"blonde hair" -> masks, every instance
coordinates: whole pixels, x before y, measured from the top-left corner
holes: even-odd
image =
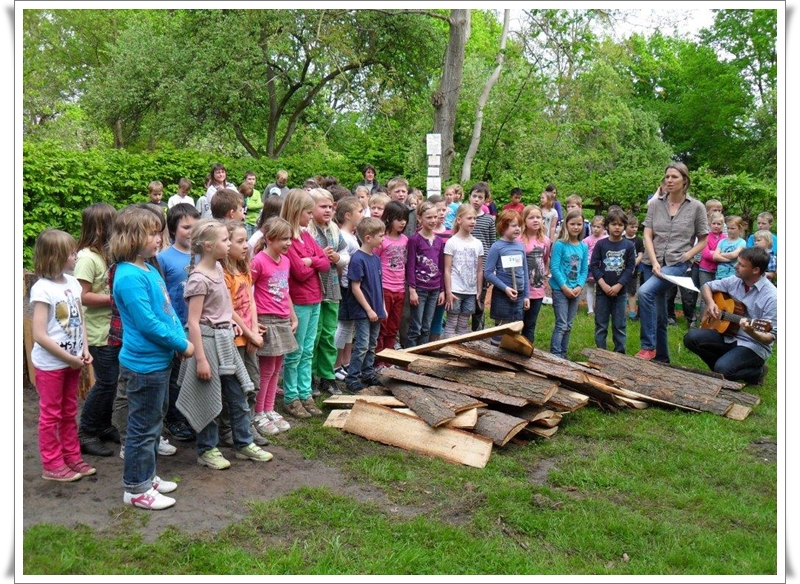
[[[386,188],[390,193],[396,188],[402,186],[408,189],[409,184],[407,180],[400,176],[396,176],[388,181]]]
[[[250,261],[249,246],[246,246],[248,252],[245,258],[232,261],[229,255],[221,261],[224,270],[229,273],[233,273],[234,266],[240,273],[250,275]],[[241,229],[245,231],[245,238],[247,234],[245,223],[239,220],[225,220],[223,224],[227,229],[230,238],[232,238],[235,231]]]
[[[300,214],[307,210],[312,210],[315,204],[309,192],[301,189],[291,189],[286,196],[281,209],[280,217],[288,221],[292,229],[292,239],[300,239],[302,234],[302,229],[300,225]]]
[[[522,216],[522,240],[527,243],[530,239],[527,232],[527,218],[533,211],[538,212],[543,220],[543,214],[539,206],[532,204],[527,206],[523,209]],[[544,226],[544,222],[542,219],[538,232],[533,235],[536,241],[543,242],[546,236]]]
[[[435,202],[429,199],[425,199],[420,202],[417,206],[416,210],[418,221],[425,212],[431,209],[435,209]]]
[[[161,191],[163,194],[163,185],[160,181],[154,180],[156,181],[151,181],[148,185],[148,194],[152,194],[155,191]]]
[[[191,257],[189,267],[189,273],[195,269],[196,256],[204,257],[207,252],[205,246],[216,242],[219,235],[219,230],[225,227],[220,220],[213,218],[206,218],[198,220],[193,226],[190,234],[191,243]]]
[[[728,225],[732,223],[736,225],[740,230],[743,234],[745,228],[745,224],[743,219],[739,216],[735,215],[731,215],[725,218],[725,224]]]
[[[115,262],[134,262],[141,249],[145,246],[151,233],[155,231],[161,231],[162,226],[158,216],[145,207],[131,206],[120,210],[116,215],[114,222],[113,232],[109,242],[110,255]]]
[[[374,236],[381,233],[385,233],[386,227],[384,223],[379,219],[372,217],[369,217],[362,219],[357,228],[357,234],[360,240],[365,240],[367,236]]]
[[[568,213],[564,219],[560,234],[557,240],[565,243],[569,243],[570,239],[569,230],[567,229],[567,225],[570,220],[579,217],[583,221],[584,217],[582,211],[578,209],[574,209]]]
[[[708,218],[708,222],[710,223],[716,220],[722,220],[723,224],[725,224],[725,219],[722,213],[720,212],[715,211],[710,214]]]
[[[463,218],[463,216],[471,212],[477,215],[477,213],[471,204],[465,203],[459,205],[457,210],[453,225],[453,236],[457,235],[460,229],[460,225],[459,220]]]
[[[453,190],[459,200],[464,196],[464,190],[462,186],[458,183],[454,183],[446,187],[445,193],[449,190]]]
[[[593,225],[599,221],[601,225],[601,226],[605,226],[605,217],[602,215],[595,215],[592,220],[590,224]]]
[[[773,245],[773,237],[772,233],[768,230],[759,230],[754,233],[754,241],[761,239],[765,240],[768,244],[768,248],[772,249]]]
[[[381,205],[381,203],[384,207],[392,200],[387,194],[383,193],[376,193],[371,195],[369,199],[369,206],[371,207],[374,205]]]
[[[325,199],[329,200],[332,204],[334,202],[332,194],[327,189],[320,188],[310,190],[309,194],[314,202],[315,207],[320,200]],[[333,247],[338,247],[338,244],[340,237],[339,227],[335,221],[331,220],[326,226],[331,230],[331,234],[332,242],[329,243]],[[308,226],[308,230],[311,235],[315,237],[320,233],[320,229],[315,220],[312,220]]]
[[[66,232],[50,227],[42,231],[37,238],[33,253],[34,272],[41,278],[52,280],[59,278],[63,275],[66,263],[70,255],[76,251],[76,242],[73,236]]]

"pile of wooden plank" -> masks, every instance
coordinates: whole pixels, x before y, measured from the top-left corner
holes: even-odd
[[[323,403],[334,408],[325,424],[373,440],[470,466],[484,467],[494,446],[504,447],[509,441],[535,437],[549,438],[556,433],[563,416],[590,403],[607,411],[616,411],[623,408],[645,409],[650,404],[693,411],[709,412],[737,420],[744,419],[759,401],[758,396],[741,392],[742,384],[727,381],[711,373],[638,360],[634,357],[596,349],[584,349],[587,363],[577,363],[537,350],[520,334],[522,321],[508,324],[429,343],[405,350],[384,350],[377,357],[395,365],[382,371],[383,387],[367,392],[382,395],[333,396]],[[486,340],[501,335],[500,346],[494,346]]]

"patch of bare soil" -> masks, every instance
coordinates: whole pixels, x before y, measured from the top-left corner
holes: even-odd
[[[768,463],[777,463],[777,443],[772,437],[762,437],[749,445],[751,452],[760,459]]]
[[[232,448],[220,448],[233,465],[228,470],[216,471],[196,464],[195,442],[172,441],[178,449],[176,455],[158,458],[157,471],[160,477],[179,482],[179,489],[172,495],[178,502],[172,508],[161,511],[134,510],[146,514],[146,539],[152,540],[169,525],[190,533],[209,532],[214,533],[248,515],[247,501],[268,501],[302,487],[325,487],[337,494],[376,504],[391,514],[406,515],[382,490],[350,481],[336,468],[317,460],[306,460],[299,452],[276,445],[266,447],[274,456],[273,460],[263,463],[235,459]],[[115,455],[110,457],[85,457],[88,463],[97,468],[97,474],[72,483],[60,483],[42,480],[38,447],[38,398],[34,388],[27,384],[23,392],[23,525],[25,529],[43,522],[73,527],[82,523],[96,530],[112,529],[124,520],[126,507],[123,503],[122,472],[123,461],[118,456],[119,446],[115,444]]]

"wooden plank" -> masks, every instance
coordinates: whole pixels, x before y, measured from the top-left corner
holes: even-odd
[[[506,332],[501,339],[499,347],[526,357],[532,357],[534,348],[533,344],[525,337],[518,333],[511,334]]]
[[[419,385],[423,387],[427,387],[443,389],[470,396],[483,400],[487,400],[511,406],[522,407],[528,405],[528,400],[460,383],[453,382],[426,375],[398,369],[386,369],[382,374],[386,377]]]
[[[419,386],[411,384],[406,384],[393,380],[387,388],[394,394],[395,388],[401,388],[412,394],[418,393],[422,395],[426,395],[442,404],[456,413],[456,414],[469,409],[485,407],[486,403],[461,393],[438,388],[423,388]],[[395,393],[395,397],[405,402],[408,407],[414,410],[414,405]]]
[[[383,406],[362,401],[357,401],[345,422],[343,430],[369,439],[426,455],[442,458],[446,461],[483,469],[488,461],[494,443],[489,439],[472,433],[450,428],[432,428],[422,420],[395,411]]]
[[[528,420],[530,423],[541,419],[552,417],[556,415],[561,415],[561,414],[551,409],[540,406],[528,405],[520,409],[514,411],[513,414],[517,417]]]
[[[402,350],[389,349],[387,348],[376,354],[376,360],[387,362],[397,366],[405,367],[419,358],[420,357]]]
[[[725,415],[725,417],[732,419],[741,421],[745,419],[749,414],[751,412],[751,408],[740,404],[734,403],[730,409]]]
[[[546,438],[550,438],[559,430],[559,426],[548,428],[541,427],[530,424],[524,428],[523,432],[533,434],[540,437]]]
[[[555,412],[553,416],[538,419],[531,422],[533,424],[537,426],[541,426],[545,427],[550,428],[557,426],[560,422],[562,420],[563,414]]]
[[[478,420],[477,409],[471,409],[460,413],[452,420],[443,426],[447,427],[465,429],[473,429]],[[332,427],[342,429],[351,409],[342,409],[340,410],[332,410],[323,425],[328,427]],[[420,417],[409,408],[393,408],[394,411],[416,418]]]
[[[422,354],[430,352],[451,344],[457,344],[487,338],[507,332],[517,333],[521,332],[523,325],[523,321],[515,321],[513,322],[485,329],[434,341],[413,347],[404,351],[415,354]]]
[[[341,406],[352,405],[357,401],[365,401],[373,404],[377,404],[389,407],[404,407],[407,405],[392,395],[354,395],[342,394],[332,396],[324,400],[323,403],[330,406]]]
[[[585,406],[589,401],[589,396],[561,387],[553,395],[547,402],[547,407],[559,411],[573,412],[580,408]]]
[[[437,352],[445,355],[455,357],[463,360],[466,359],[481,364],[489,365],[506,370],[516,372],[518,368],[504,360],[495,359],[466,350],[462,345],[452,345],[440,348]]]
[[[407,405],[420,417],[433,427],[441,426],[454,419],[456,414],[453,409],[442,403],[429,393],[431,390],[407,384],[402,384],[395,381],[390,384],[389,389],[395,397]]]
[[[484,410],[479,412],[477,424],[474,429],[474,433],[490,438],[498,446],[503,446],[525,427],[527,426],[528,421],[494,410]]]
[[[34,343],[32,331],[32,317],[25,315],[23,318],[23,338],[24,354],[28,379],[32,386],[36,386],[35,368],[31,359],[31,353]]]

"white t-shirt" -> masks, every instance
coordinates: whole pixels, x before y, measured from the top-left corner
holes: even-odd
[[[84,328],[81,300],[81,287],[77,279],[65,273],[66,282],[59,283],[41,277],[32,287],[30,293],[30,303],[43,302],[49,306],[47,325],[47,335],[74,357],[83,354]],[[68,364],[53,355],[35,342],[31,354],[31,360],[35,367],[43,371],[50,371],[67,368]]]
[[[168,208],[171,208],[177,204],[185,203],[193,206],[195,205],[194,201],[192,197],[188,195],[181,197],[180,194],[174,194],[169,198],[168,203]]]
[[[451,292],[461,294],[477,294],[478,259],[483,256],[483,245],[478,239],[471,235],[466,238],[462,238],[455,235],[447,240],[444,249],[444,254],[452,256],[451,273]]]

